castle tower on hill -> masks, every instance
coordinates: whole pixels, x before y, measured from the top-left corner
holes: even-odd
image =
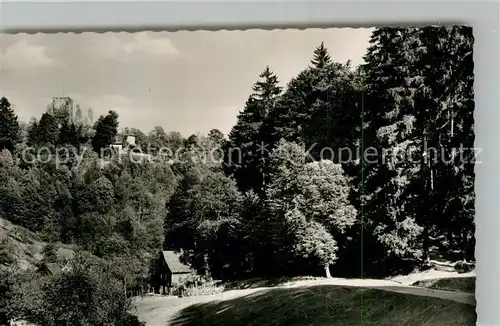
[[[68,109],[69,113],[70,121],[74,123],[75,113],[74,109],[75,110],[73,101],[70,97],[64,96],[60,96],[62,97],[53,97],[52,102],[52,108],[57,109],[65,107]]]

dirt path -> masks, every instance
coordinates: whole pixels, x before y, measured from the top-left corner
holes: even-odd
[[[433,280],[438,279],[442,279],[470,277],[476,277],[475,271],[464,273],[434,270],[429,270],[427,271],[398,276],[392,278],[389,280],[405,285],[410,285],[417,281],[423,281],[433,279]]]
[[[204,303],[212,301],[224,301],[248,295],[257,292],[280,288],[293,288],[314,286],[321,285],[327,285],[348,286],[370,288],[387,291],[422,296],[432,297],[459,302],[471,305],[475,305],[475,299],[473,294],[452,291],[438,290],[410,286],[387,280],[349,279],[335,279],[314,280],[298,281],[274,287],[265,287],[241,290],[233,290],[213,295],[196,296],[185,298],[155,296],[136,299],[135,304],[136,309],[135,311],[141,320],[145,322],[147,326],[153,326],[166,325],[170,319],[183,309],[195,304]]]

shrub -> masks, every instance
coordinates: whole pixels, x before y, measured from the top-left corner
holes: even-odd
[[[79,254],[71,269],[53,277],[40,277],[18,285],[13,292],[13,298],[10,311],[17,311],[15,319],[22,319],[41,326],[50,325],[100,326],[109,325],[140,325],[137,318],[128,313],[132,303],[125,296],[123,284],[113,276],[108,263],[88,254]]]
[[[32,308],[26,305],[26,304],[35,300],[36,296],[31,297],[31,301],[27,302],[23,299],[31,296],[31,292],[24,292],[25,288],[22,285],[34,282],[35,276],[32,270],[24,271],[16,269],[4,269],[0,271],[0,296],[0,325],[8,324],[8,321],[12,319],[18,319],[21,314],[21,310]]]
[[[475,264],[464,261],[460,261],[455,264],[454,268],[457,272],[461,273],[465,273],[473,271],[475,268]]]
[[[9,238],[5,236],[0,238],[0,264],[10,265],[14,262],[13,253],[14,255],[14,250],[12,245],[9,240]]]
[[[207,282],[200,285],[187,288],[186,288],[185,292],[185,296],[192,296],[207,295],[211,295],[220,293],[224,291],[224,287],[219,285],[217,285],[215,281],[211,281],[213,282]]]
[[[181,278],[179,284],[175,284],[173,288],[173,295],[180,295],[182,286],[184,289],[184,296],[210,295],[215,294],[223,292],[224,287],[219,285],[209,277],[198,275],[193,273]]]

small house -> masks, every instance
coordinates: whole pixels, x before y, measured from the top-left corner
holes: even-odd
[[[115,138],[114,142],[109,146],[120,155],[126,153],[132,148],[136,147],[136,140],[135,136],[124,135],[118,134]]]
[[[114,142],[109,146],[119,154],[122,154],[123,150],[123,138],[119,135],[118,134],[115,138]]]
[[[136,141],[135,136],[127,136],[126,138],[126,142],[127,146],[131,147],[135,147],[136,145]]]
[[[182,278],[192,273],[193,271],[190,267],[184,264],[180,260],[180,255],[172,251],[161,251],[156,265],[155,272],[153,276],[153,285],[155,293],[159,293],[161,288],[163,293],[169,293],[172,286],[179,283]]]
[[[44,263],[38,268],[37,272],[45,276],[53,276],[58,274],[62,272],[62,270],[58,264],[54,263]]]

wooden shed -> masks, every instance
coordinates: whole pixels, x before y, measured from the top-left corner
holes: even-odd
[[[58,264],[54,263],[44,263],[38,268],[37,272],[43,275],[49,275],[53,276],[59,274],[62,270]]]
[[[182,277],[184,277],[193,272],[191,268],[180,261],[180,255],[172,251],[161,251],[155,268],[155,272],[153,276],[153,282],[154,292],[159,293],[161,289],[163,293],[169,293],[171,288],[176,284],[178,284]]]

